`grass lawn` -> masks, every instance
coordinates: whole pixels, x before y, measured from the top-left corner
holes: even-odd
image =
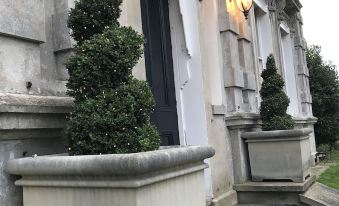
[[[320,176],[317,181],[328,186],[336,189],[339,190],[339,164],[332,166],[322,174]]]
[[[325,161],[329,163],[334,163],[334,165],[332,166],[322,174],[320,176],[317,180],[319,182],[328,186],[336,189],[339,190],[339,150],[335,150],[329,155],[328,160]]]

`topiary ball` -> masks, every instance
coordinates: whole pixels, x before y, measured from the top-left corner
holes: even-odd
[[[121,13],[120,6],[123,0],[80,0],[75,2],[75,7],[70,10],[68,21],[68,26],[72,31],[71,36],[79,43],[77,44],[82,44],[85,40],[89,40],[94,34],[104,33],[103,32],[106,28],[113,25],[119,25],[118,19]]]
[[[261,75],[263,79],[262,87],[260,93],[262,100],[260,109],[260,113],[263,124],[262,128],[264,131],[279,130],[284,130],[293,129],[294,125],[294,121],[291,116],[286,113],[289,105],[290,101],[288,97],[283,90],[285,83],[282,77],[277,73],[277,69],[275,63],[274,57],[271,53],[267,60],[266,68]]]
[[[103,91],[96,99],[89,98],[82,102],[76,104],[73,112],[70,116],[66,129],[66,136],[69,138],[70,154],[75,155],[85,154],[89,155],[119,153],[133,153],[159,149],[160,143],[160,138],[156,128],[150,122],[149,114],[152,112],[155,102],[150,89],[147,83],[143,81],[133,79],[126,84],[112,90]]]
[[[74,97],[76,101],[80,101],[86,98],[94,98],[102,92],[102,90],[109,88],[113,89],[127,82],[132,76],[132,69],[137,63],[143,52],[142,44],[144,43],[144,38],[130,27],[110,27],[105,30],[103,34],[94,35],[92,39],[86,41],[75,49],[75,54],[66,61],[66,67],[68,70],[70,76],[67,85],[69,95]]]

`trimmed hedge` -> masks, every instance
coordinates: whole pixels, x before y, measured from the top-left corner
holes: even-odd
[[[75,107],[66,126],[66,135],[69,139],[70,155],[88,155],[118,153],[133,153],[159,149],[160,137],[157,130],[150,120],[150,114],[153,110],[155,103],[151,90],[147,82],[135,79],[132,75],[132,70],[143,52],[144,37],[131,28],[119,26],[118,22],[121,0],[81,0],[75,3],[75,8],[71,10],[68,23],[73,32],[72,35],[77,42],[74,54],[67,60],[66,65],[70,76],[67,84],[68,94],[75,98]]]
[[[262,128],[264,131],[281,130],[286,130],[294,128],[294,121],[291,116],[286,113],[288,107],[290,102],[289,99],[283,90],[285,84],[283,79],[277,72],[274,56],[270,55],[267,60],[266,69],[262,72],[262,76],[263,80],[262,87],[260,92],[262,99],[260,110],[260,113],[263,124]]]

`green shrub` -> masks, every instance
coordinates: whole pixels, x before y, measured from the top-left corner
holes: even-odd
[[[86,41],[81,45],[76,48],[75,55],[69,58],[66,63],[67,68],[70,76],[67,85],[68,89],[68,94],[76,99],[76,101],[85,99],[86,98],[94,98],[102,92],[102,90],[115,88],[125,83],[132,78],[132,69],[144,51],[141,46],[143,43],[143,37],[135,32],[132,28],[122,27],[109,27],[101,34],[94,35],[91,39]]]
[[[69,25],[73,31],[73,36],[78,42],[73,56],[68,59],[66,64],[70,77],[67,86],[69,95],[75,98],[75,107],[66,126],[66,134],[69,140],[70,154],[75,155],[103,154],[114,153],[133,153],[158,149],[160,144],[160,137],[154,125],[151,124],[150,115],[155,105],[153,95],[147,82],[132,78],[132,69],[142,54],[143,37],[129,27],[120,27],[117,22],[120,12],[119,7],[122,1],[106,0],[80,0],[70,12]]]
[[[317,152],[320,152],[328,154],[330,153],[331,149],[330,145],[326,144],[320,144],[317,148]]]
[[[75,2],[75,8],[71,9],[70,14],[68,20],[68,27],[73,30],[71,36],[80,44],[86,40],[89,40],[93,35],[102,33],[107,26],[119,25],[118,19],[121,13],[120,6],[123,0],[80,0]]]
[[[309,77],[310,85],[310,89],[312,96],[313,100],[312,107],[314,116],[318,118],[318,122],[314,126],[316,140],[317,144],[330,144],[331,147],[333,147],[338,139],[339,129],[339,80],[336,68],[333,64],[323,61],[321,54],[321,48],[317,46],[308,47],[306,54],[307,60],[307,65],[309,69],[310,79]]]
[[[288,107],[290,102],[287,96],[283,90],[284,85],[284,81],[280,75],[278,74],[273,55],[270,55],[267,60],[266,69],[262,72],[262,76],[263,80],[262,87],[260,92],[262,99],[262,101],[260,109],[260,113],[263,124],[262,128],[264,131],[279,130],[284,130],[293,129],[295,124],[291,116],[286,113]]]

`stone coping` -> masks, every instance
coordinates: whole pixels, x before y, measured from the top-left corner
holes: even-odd
[[[238,192],[301,192],[301,193],[306,191],[309,187],[311,187],[316,180],[316,176],[314,175],[313,175],[304,182],[303,183],[285,182],[249,182],[241,184],[235,184],[232,188]]]
[[[11,160],[7,163],[5,171],[10,174],[27,176],[32,175],[50,175],[54,176],[63,175],[100,176],[123,176],[140,175],[152,172],[166,169],[172,167],[199,162],[200,162],[215,155],[215,150],[209,146],[187,146],[168,149],[163,149],[155,151],[130,154],[89,155],[85,156],[44,156],[32,158],[33,157]]]
[[[303,118],[297,117],[293,118],[296,124],[296,125],[301,124],[313,124],[317,123],[318,119],[318,118],[312,116],[312,117]]]
[[[0,93],[0,112],[3,113],[68,113],[73,109],[73,104],[74,99],[70,97],[45,96],[32,95],[22,94]]]
[[[281,138],[288,139],[302,138],[312,133],[314,131],[311,129],[299,129],[297,130],[281,130],[269,131],[251,132],[247,132],[242,134],[242,138],[249,140],[253,140],[258,139],[258,140],[263,139],[277,139]]]

